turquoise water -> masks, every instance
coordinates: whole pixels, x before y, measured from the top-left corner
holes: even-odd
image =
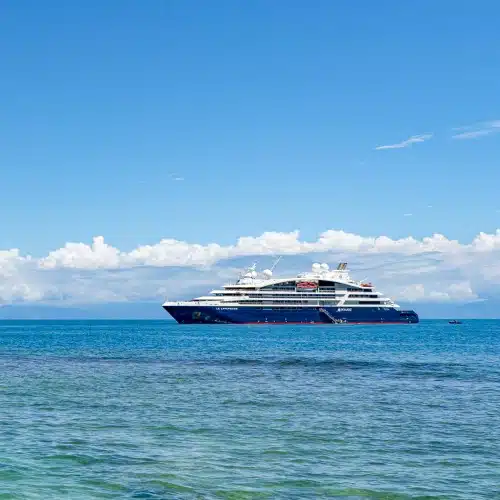
[[[500,321],[468,321],[455,327],[439,320],[400,326],[192,326],[161,322],[4,322],[0,323],[0,499],[105,498],[183,499],[320,498],[353,499],[500,499]]]

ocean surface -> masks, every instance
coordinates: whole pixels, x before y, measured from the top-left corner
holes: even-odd
[[[178,325],[168,321],[0,321],[0,499],[262,499],[313,499],[317,498],[397,500],[416,499],[500,499],[500,321],[465,320],[462,325],[451,326],[445,321],[424,321],[418,325],[384,326],[294,326]]]

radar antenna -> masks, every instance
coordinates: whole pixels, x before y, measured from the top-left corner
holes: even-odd
[[[249,272],[255,271],[256,267],[256,263],[255,261],[252,265],[240,270],[239,275],[240,278],[242,278]]]

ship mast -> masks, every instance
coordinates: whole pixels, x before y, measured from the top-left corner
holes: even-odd
[[[274,271],[275,268],[282,258],[282,256],[278,256],[278,257],[273,264],[270,270],[273,271]]]

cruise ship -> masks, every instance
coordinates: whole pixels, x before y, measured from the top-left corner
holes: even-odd
[[[198,297],[188,301],[166,301],[162,307],[179,323],[190,324],[381,324],[419,323],[419,317],[414,310],[403,310],[389,298],[385,296],[370,283],[351,279],[347,267],[347,263],[340,263],[336,269],[330,270],[328,264],[314,263],[310,272],[301,273],[294,277],[273,278],[273,268],[257,272],[254,265],[245,271],[236,282],[211,291],[209,295]]]

